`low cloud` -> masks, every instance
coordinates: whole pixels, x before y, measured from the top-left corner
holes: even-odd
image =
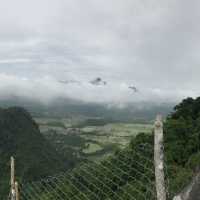
[[[52,77],[48,76],[40,78],[35,78],[33,79],[14,76],[12,75],[0,74],[0,100],[5,99],[17,97],[27,99],[45,104],[48,104],[60,98],[72,99],[84,102],[100,103],[122,107],[130,103],[149,101],[152,102],[172,102],[177,101],[184,97],[186,92],[190,96],[196,96],[195,91],[181,91],[162,90],[158,88],[139,88],[138,92],[131,91],[128,84],[124,82],[122,83],[114,82],[116,83],[109,82],[105,85],[94,85],[89,82],[84,82],[69,81],[66,85]]]

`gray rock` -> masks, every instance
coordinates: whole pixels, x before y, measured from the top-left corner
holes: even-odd
[[[194,178],[190,185],[185,188],[181,193],[176,196],[175,196],[173,200],[200,200],[200,173],[198,173]]]

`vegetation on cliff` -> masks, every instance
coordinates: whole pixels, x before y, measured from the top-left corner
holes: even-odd
[[[40,132],[36,123],[32,119],[29,113],[25,110],[21,108],[14,107],[7,109],[0,109],[0,172],[1,176],[0,183],[0,195],[8,194],[7,187],[9,184],[9,179],[10,157],[14,155],[16,162],[16,169],[18,179],[25,181],[36,180],[43,177],[60,172],[60,171],[70,167],[71,162],[64,162],[61,157],[53,147],[49,143],[43,136]]]

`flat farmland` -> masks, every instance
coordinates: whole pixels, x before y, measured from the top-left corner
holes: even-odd
[[[71,119],[67,119],[37,118],[36,121],[39,125],[41,131],[49,141],[55,145],[57,149],[61,149],[63,151],[71,151],[75,154],[90,159],[101,159],[101,158],[111,154],[118,149],[125,148],[135,136],[140,133],[150,134],[152,133],[153,125],[151,124],[129,123],[110,123],[103,125],[97,125],[99,126],[85,124],[80,126],[77,122],[75,126]]]

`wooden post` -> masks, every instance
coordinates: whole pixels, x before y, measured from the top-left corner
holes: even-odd
[[[155,122],[154,133],[154,156],[155,170],[156,188],[157,196],[157,200],[166,200],[165,180],[164,171],[164,164],[163,139],[163,124],[161,115],[158,115]]]
[[[11,191],[10,192],[11,196],[11,200],[16,200],[15,197],[16,193],[15,195],[15,162],[13,157],[11,157]]]
[[[15,182],[15,191],[16,195],[14,196],[16,196],[16,200],[19,200],[19,193],[18,182]]]

